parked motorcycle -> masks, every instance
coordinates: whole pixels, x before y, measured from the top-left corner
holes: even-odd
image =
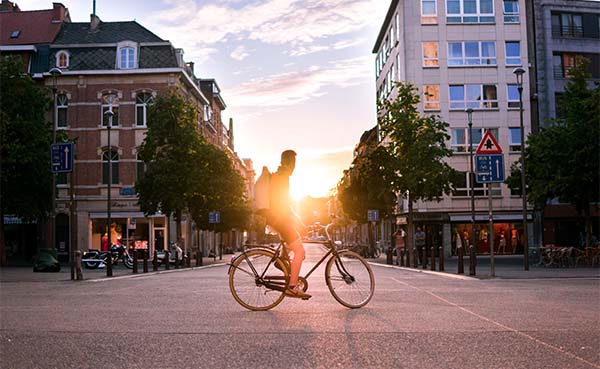
[[[174,264],[176,252],[177,252],[177,261],[180,262],[183,258],[183,251],[180,247],[176,242],[172,242],[170,245],[169,250],[169,260],[170,264]],[[162,265],[164,261],[165,257],[165,251],[163,250],[157,250],[158,265]]]
[[[96,269],[105,266],[108,260],[108,257],[111,257],[112,265],[117,265],[119,260],[121,260],[124,266],[129,269],[133,269],[133,257],[128,252],[125,246],[120,244],[113,244],[110,249],[110,252],[106,251],[101,251],[93,249],[83,253],[82,260],[82,264],[89,269]]]

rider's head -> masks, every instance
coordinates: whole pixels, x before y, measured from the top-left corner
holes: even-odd
[[[296,154],[297,153],[292,150],[287,150],[281,153],[281,166],[280,168],[285,170],[289,172],[290,174],[294,171],[295,167],[296,159]]]

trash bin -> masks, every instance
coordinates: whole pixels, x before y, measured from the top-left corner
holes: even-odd
[[[57,258],[57,249],[39,249],[34,261],[33,270],[35,272],[60,272],[60,264]]]

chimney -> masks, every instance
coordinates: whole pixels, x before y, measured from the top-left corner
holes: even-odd
[[[230,140],[229,145],[232,150],[234,149],[234,139],[233,124],[233,120],[230,116],[229,121],[229,136]]]
[[[194,62],[189,62],[187,63],[186,63],[192,75],[194,75]]]
[[[98,26],[101,22],[100,18],[94,14],[91,14],[91,18],[90,27],[91,30],[96,30]]]
[[[66,16],[66,9],[62,3],[58,3],[56,2],[54,3],[53,4],[53,17],[52,22],[55,23],[59,23],[65,20]]]

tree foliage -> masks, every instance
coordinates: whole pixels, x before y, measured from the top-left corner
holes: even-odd
[[[590,76],[586,73],[587,61],[582,58],[577,60],[577,65],[570,70],[568,83],[565,89],[563,109],[566,113],[564,119],[555,120],[549,127],[541,128],[539,133],[529,136],[525,150],[527,198],[530,203],[542,206],[550,199],[557,198],[560,202],[573,204],[586,218],[588,241],[591,230],[590,217],[590,204],[600,201],[600,88],[597,83],[591,89],[586,81]],[[511,168],[511,176],[506,180],[510,188],[521,189],[521,165],[518,161]]]
[[[158,96],[155,102],[149,109],[148,132],[140,151],[140,155],[148,167],[146,171],[136,184],[141,210],[148,215],[160,212],[166,215],[173,215],[177,222],[177,236],[181,235],[181,217],[184,212],[189,212],[199,228],[223,231],[236,227],[244,227],[250,214],[248,203],[244,196],[244,181],[233,165],[231,158],[224,152],[206,141],[199,133],[196,124],[197,111],[194,105],[187,101],[174,90],[166,94]],[[209,211],[220,211],[221,221],[217,226],[208,226],[208,215]]]
[[[0,220],[2,220],[4,214],[16,215],[29,220],[46,218],[51,210],[52,178],[50,162],[50,146],[52,142],[52,123],[47,121],[47,114],[52,106],[49,91],[35,85],[34,81],[26,74],[20,58],[8,57],[0,57]],[[3,222],[0,221],[0,261],[4,264],[4,233]]]

